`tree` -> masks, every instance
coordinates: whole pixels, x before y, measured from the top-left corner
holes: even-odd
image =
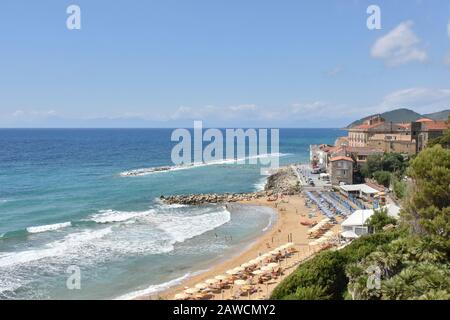
[[[439,145],[436,146],[423,150],[412,162],[408,172],[413,182],[413,191],[406,201],[402,216],[409,225],[413,233],[437,237],[449,244],[450,220],[450,149],[444,149]]]
[[[386,187],[389,187],[391,179],[391,173],[386,171],[378,171],[374,173],[373,172],[373,177],[377,182],[377,183],[382,185]]]
[[[391,183],[395,196],[399,199],[403,199],[406,195],[407,190],[407,186],[406,182],[398,178],[394,175],[392,176],[391,177]]]
[[[378,154],[369,156],[366,162],[361,169],[361,174],[366,178],[373,178],[376,172],[384,172],[395,173],[398,177],[402,177],[405,171],[406,165],[407,167],[407,162],[403,156],[403,155],[396,153],[387,153],[382,155]]]
[[[396,224],[397,222],[398,221],[394,218],[389,216],[387,212],[387,209],[382,209],[378,210],[375,210],[373,215],[368,219],[367,224],[370,227],[376,232],[380,232],[382,231],[384,226],[391,224]]]

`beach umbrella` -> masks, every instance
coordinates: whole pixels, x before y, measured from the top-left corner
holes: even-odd
[[[251,273],[254,275],[260,275],[264,273],[262,270],[256,270]]]
[[[245,263],[244,263],[240,266],[243,268],[248,268],[252,266],[253,264],[249,262]]]
[[[273,268],[271,269],[278,267],[278,264],[276,263],[270,263],[266,266],[271,268]]]
[[[264,254],[260,257],[263,259],[265,259],[271,257],[271,254],[267,253],[265,254]]]
[[[210,284],[208,285],[216,284],[219,280],[212,278],[210,279],[205,280],[205,283]]]
[[[240,266],[233,269],[233,271],[236,271],[234,272],[239,273],[245,270],[245,267]]]
[[[206,288],[208,287],[207,283],[199,283],[195,285],[195,288],[197,288],[201,290]]]
[[[232,270],[228,270],[227,269],[226,274],[231,275],[235,275],[239,273],[239,271],[234,270],[236,269],[230,269]]]
[[[287,248],[295,246],[295,243],[291,242],[289,242],[285,245]]]
[[[228,278],[227,276],[223,275],[217,275],[219,276],[215,276],[215,279],[220,281],[227,280]]]
[[[233,282],[235,283],[233,284],[238,285],[246,285],[248,282],[245,280],[240,279]]]
[[[188,296],[188,295],[184,293],[178,293],[180,294],[176,294],[174,297],[175,300],[183,300],[189,297]]]
[[[194,287],[195,288],[189,288],[185,290],[185,293],[189,294],[193,294],[199,292],[199,289]]]
[[[255,265],[259,263],[261,261],[257,259],[253,259],[248,262],[250,265]]]
[[[272,269],[272,268],[267,266],[263,266],[262,268],[261,266],[261,271],[265,272],[273,270]]]

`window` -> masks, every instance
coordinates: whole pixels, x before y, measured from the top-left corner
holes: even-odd
[[[367,227],[355,227],[354,230],[355,234],[360,235],[367,234],[368,232]]]

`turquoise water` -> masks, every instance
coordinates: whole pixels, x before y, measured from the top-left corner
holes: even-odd
[[[129,170],[171,165],[170,156],[174,143],[170,141],[171,129],[111,129],[55,130],[33,129],[15,130],[1,129],[0,134],[0,299],[92,299],[129,298],[140,292],[154,292],[205,268],[209,265],[249,243],[271,223],[274,213],[265,208],[234,206],[228,209],[220,205],[199,207],[167,206],[158,201],[159,195],[211,192],[246,192],[261,188],[265,180],[258,165],[242,164],[220,164],[132,177],[122,177],[121,173]],[[281,129],[280,134],[280,164],[307,161],[310,143],[331,143],[343,133],[336,129]],[[81,290],[67,290],[68,266],[77,266],[81,272]]]

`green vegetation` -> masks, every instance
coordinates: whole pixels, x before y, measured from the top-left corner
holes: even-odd
[[[385,212],[379,210],[367,223],[374,228],[377,233],[359,238],[341,250],[323,252],[301,265],[274,290],[271,298],[278,299],[430,299],[443,299],[450,300],[450,265],[449,261],[450,247],[450,149],[445,149],[440,145],[436,145],[423,151],[412,160],[406,174],[409,178],[413,192],[406,192],[406,188],[397,192],[404,192],[404,203],[399,226],[393,230],[383,231],[383,226],[392,222]],[[380,164],[367,164],[373,172],[380,171]]]
[[[407,186],[406,182],[402,179],[397,178],[396,176],[392,176],[391,179],[391,185],[393,189],[394,194],[397,199],[402,199],[406,196],[407,190]]]
[[[376,172],[384,172],[395,173],[399,176],[403,175],[407,166],[407,162],[401,154],[395,153],[388,153],[380,155],[378,154],[369,156],[366,163],[362,166],[361,171],[364,177],[368,178],[372,178]]]
[[[373,177],[377,182],[377,183],[386,187],[389,187],[391,180],[391,173],[387,171],[377,171],[373,173]]]
[[[378,246],[387,244],[393,240],[399,237],[400,233],[398,230],[383,233],[364,236],[356,240],[348,246],[339,251],[327,251],[319,254],[315,257],[299,266],[293,273],[278,285],[272,294],[272,299],[298,299],[302,300],[329,299],[344,299],[347,290],[348,278],[345,273],[346,266],[365,257],[375,250]]]
[[[368,219],[367,224],[374,232],[379,232],[383,231],[383,228],[388,225],[396,225],[398,221],[394,218],[389,216],[387,212],[387,209],[381,209],[379,210],[375,210],[373,215]]]
[[[398,183],[402,180],[406,170],[408,162],[403,155],[396,153],[389,153],[381,155],[373,155],[369,156],[366,163],[361,167],[360,172],[363,178],[375,179],[379,184],[388,187],[396,180],[397,182],[397,187],[399,187]]]

